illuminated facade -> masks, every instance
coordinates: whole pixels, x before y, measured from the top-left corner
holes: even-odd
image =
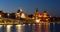
[[[25,18],[25,15],[22,10],[23,9],[19,9],[15,15],[16,15],[16,18]]]
[[[38,12],[38,8],[37,7],[35,14],[35,20],[39,20],[38,19],[41,21],[47,21],[50,17],[44,9],[44,13],[42,14]]]

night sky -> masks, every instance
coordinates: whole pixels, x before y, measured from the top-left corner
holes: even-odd
[[[55,16],[59,17],[60,15],[59,16],[60,12],[60,0],[0,0],[0,10],[2,10],[4,12],[11,12],[9,13],[13,12],[17,12],[18,9],[22,8],[24,13],[32,14],[35,13],[36,8],[38,8],[40,13],[43,13],[44,9],[46,9],[47,13],[53,16]]]

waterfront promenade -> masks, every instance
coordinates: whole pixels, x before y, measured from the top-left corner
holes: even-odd
[[[0,18],[0,25],[14,25],[25,24],[38,24],[41,23],[39,24],[43,23],[47,24],[45,23],[54,23],[52,24],[58,23],[59,25],[60,22],[45,22],[41,21],[38,23],[34,20],[30,19],[21,20],[17,19],[13,19],[7,18]]]

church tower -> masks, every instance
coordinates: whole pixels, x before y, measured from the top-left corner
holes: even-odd
[[[47,17],[47,13],[45,9],[44,10],[44,17]]]
[[[38,8],[36,8],[36,13],[35,14],[37,18],[39,15]]]
[[[36,8],[35,17],[35,19],[38,19],[39,15],[38,8]]]

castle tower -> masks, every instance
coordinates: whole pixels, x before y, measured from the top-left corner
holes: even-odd
[[[39,15],[38,8],[36,8],[36,13],[35,14],[37,18]]]
[[[35,19],[38,19],[39,15],[38,8],[36,8],[35,17]]]
[[[20,9],[16,12],[18,13],[22,13],[23,12],[22,9]]]
[[[44,17],[47,17],[47,13],[45,9],[44,12]]]
[[[16,14],[16,18],[20,18],[22,13],[23,13],[22,9],[19,9]]]
[[[36,8],[36,12],[38,12],[38,8]]]

